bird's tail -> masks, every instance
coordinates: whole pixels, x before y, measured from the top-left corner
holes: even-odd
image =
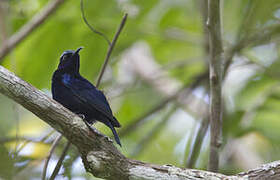
[[[115,127],[121,127],[120,123],[118,121],[115,117],[113,117],[113,121],[111,121],[114,128]]]
[[[109,124],[108,122],[109,126],[109,127],[112,131],[115,139],[118,145],[119,143],[120,147],[122,146],[118,135],[115,129],[110,122]]]

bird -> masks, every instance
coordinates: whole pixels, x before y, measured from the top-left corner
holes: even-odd
[[[64,51],[60,57],[59,64],[57,68],[53,74],[52,79],[51,87],[53,99],[55,100],[71,111],[80,116],[87,123],[88,127],[97,121],[101,122],[110,128],[114,136],[116,142],[121,146],[121,143],[118,135],[114,127],[120,128],[121,126],[117,119],[113,115],[112,111],[108,102],[103,92],[98,89],[89,81],[83,77],[81,75],[79,71],[80,67],[80,57],[79,53],[82,48],[82,46],[75,51],[73,50],[68,50]]]

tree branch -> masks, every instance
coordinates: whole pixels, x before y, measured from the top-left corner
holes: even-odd
[[[62,154],[59,159],[52,174],[50,178],[50,180],[54,180],[59,172],[60,171],[60,167],[62,166],[63,161],[67,154],[68,149],[71,147],[71,143],[72,142],[68,141],[64,149],[63,150]],[[60,137],[62,137],[61,135]]]
[[[109,46],[108,51],[107,51],[105,60],[99,75],[97,81],[96,86],[97,88],[100,84],[102,77],[104,73],[110,57],[114,47],[123,28],[125,24],[128,14],[126,13],[123,17],[121,22],[115,35],[112,41],[113,42],[109,44]]]
[[[209,124],[209,114],[210,113],[206,112],[205,113],[201,113],[203,114],[201,122],[198,123],[199,128],[198,129],[195,133],[194,138],[191,143],[189,151],[187,156],[186,165],[184,165],[188,168],[194,168],[194,167],[199,156],[203,140],[204,140]],[[208,59],[209,53],[209,34],[207,26],[208,10],[208,4],[204,2],[206,1],[204,0],[200,0],[199,3],[201,13],[202,17],[204,40],[204,46],[203,46],[205,57],[204,61],[207,63],[209,58]],[[208,87],[209,85],[207,83],[207,91],[206,93],[208,96],[209,92]]]
[[[3,44],[0,50],[0,63],[9,52],[17,45],[23,40],[38,27],[61,5],[64,1],[65,0],[52,0],[38,13],[27,23],[17,32],[13,35],[5,42]]]
[[[54,151],[56,146],[57,146],[62,137],[60,134],[54,141],[51,147],[51,150],[49,152],[48,156],[47,156],[45,161],[43,170],[42,175],[42,180],[45,180],[46,178],[47,169],[49,161]]]
[[[192,90],[196,88],[201,82],[207,78],[207,74],[209,73],[204,73],[202,74],[197,76],[191,84],[187,84],[182,87],[173,94],[163,100],[157,105],[150,110],[134,120],[129,124],[121,130],[119,132],[119,136],[122,137],[134,131],[140,124],[144,122],[146,118],[164,108],[166,105],[174,100],[177,100],[177,102],[180,100],[178,100],[181,96],[185,98],[186,98],[191,94]]]
[[[279,36],[280,26],[279,24],[277,24],[275,25],[261,29],[251,35],[245,36],[241,39],[237,41],[234,45],[227,50],[225,54],[225,66],[223,74],[226,76],[226,74],[229,69],[228,67],[229,67],[235,54],[240,52],[241,51],[245,48],[249,46],[257,46],[262,44],[274,38],[276,37],[274,36]]]
[[[201,146],[208,128],[209,124],[209,117],[205,117],[205,118],[201,120],[203,122],[200,122],[198,131],[196,132],[195,137],[193,141],[194,142],[190,149],[187,160],[186,165],[187,168],[193,168],[199,156],[200,150],[201,150]]]
[[[223,49],[221,33],[220,10],[220,0],[208,0],[208,18],[207,23],[209,34],[210,56],[209,66],[210,76],[209,74],[210,82],[210,130],[211,134],[210,147],[210,153],[209,157],[208,170],[213,171],[217,171],[219,166],[219,149],[221,145],[222,141],[222,91],[221,87],[222,81],[222,57]]]
[[[176,111],[176,107],[173,105],[174,106],[170,108],[165,116],[155,125],[154,126],[148,133],[143,136],[137,145],[131,153],[131,157],[135,157],[139,154],[144,150],[146,145],[150,143],[152,139],[154,139],[157,134],[162,130],[169,120],[172,114]]]

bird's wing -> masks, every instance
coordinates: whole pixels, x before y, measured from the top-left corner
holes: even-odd
[[[102,92],[100,91],[88,81],[86,79],[82,78],[71,78],[66,81],[62,82],[64,86],[68,88],[73,94],[73,95],[77,97],[77,99],[81,101],[81,103],[85,104],[90,106],[104,115],[109,119],[112,121],[115,121],[115,118],[113,117],[111,109],[106,98]]]

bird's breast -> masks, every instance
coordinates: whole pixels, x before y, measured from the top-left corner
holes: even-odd
[[[72,110],[71,106],[75,105],[74,101],[73,100],[73,94],[64,84],[68,85],[67,84],[71,83],[71,76],[68,74],[57,74],[53,77],[52,86],[52,91],[53,99],[54,99],[69,109]]]
[[[65,85],[70,84],[71,79],[71,75],[69,74],[63,74],[62,77],[62,83],[67,84]]]

